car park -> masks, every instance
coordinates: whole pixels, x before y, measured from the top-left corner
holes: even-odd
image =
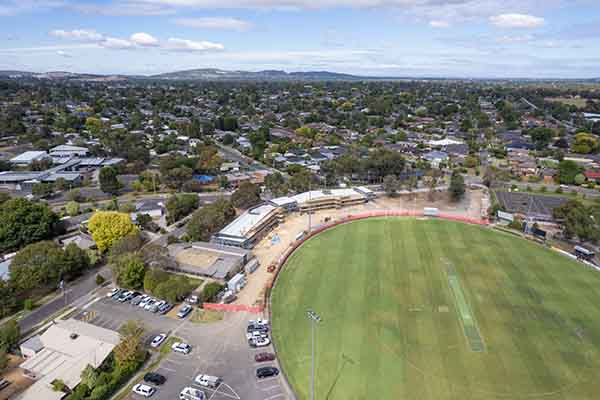
[[[144,375],[144,381],[148,383],[152,383],[156,385],[161,385],[165,383],[166,381],[166,377],[158,373],[153,372],[149,372]]]
[[[184,354],[189,354],[191,351],[191,346],[188,344],[180,342],[175,342],[171,347],[173,351]]]
[[[256,370],[256,377],[260,379],[265,378],[276,376],[279,374],[279,370],[277,368],[273,367],[261,367]]]
[[[221,384],[222,380],[221,378],[214,376],[199,374],[194,380],[198,385],[210,388],[216,388]]]
[[[150,346],[154,348],[158,348],[165,340],[167,336],[166,334],[160,334],[156,336],[155,336],[150,345]]]
[[[132,389],[133,392],[144,397],[151,397],[156,391],[156,389],[150,386],[143,384],[136,384]]]
[[[275,360],[275,355],[272,353],[263,352],[255,355],[255,362],[264,362],[271,361]]]
[[[265,347],[269,345],[271,343],[269,338],[258,337],[250,340],[249,343],[251,347]]]
[[[179,310],[177,314],[177,317],[181,319],[185,318],[192,310],[192,308],[191,306],[186,304],[187,305],[183,305]]]
[[[114,288],[105,295],[107,296],[105,297],[110,298],[114,296],[118,293],[119,293],[120,289],[118,288]]]
[[[181,391],[179,396],[180,400],[204,400],[207,398],[206,397],[203,391],[192,387],[186,387]]]

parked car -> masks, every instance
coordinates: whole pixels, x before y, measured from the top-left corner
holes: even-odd
[[[271,361],[275,360],[275,355],[272,353],[263,352],[255,355],[255,362],[264,362]]]
[[[123,302],[126,301],[127,296],[130,294],[130,291],[126,290],[122,292],[117,299],[119,302]]]
[[[152,298],[150,299],[149,299],[144,307],[145,310],[149,311],[154,305],[154,304],[158,301]]]
[[[147,295],[143,295],[136,297],[131,300],[131,304],[134,305],[138,306],[142,301],[146,300],[149,296]]]
[[[150,386],[143,384],[137,384],[133,387],[132,391],[135,393],[144,397],[151,397],[156,391],[156,389]]]
[[[175,342],[171,347],[173,351],[178,352],[184,354],[189,354],[191,351],[191,346],[188,344],[180,342]]]
[[[144,310],[146,306],[147,306],[150,301],[153,301],[153,298],[149,296],[144,299],[144,300],[139,303],[139,307],[144,308]]]
[[[256,375],[259,379],[271,377],[276,376],[279,374],[279,370],[277,368],[273,367],[261,367],[256,370]]]
[[[200,375],[196,376],[195,380],[194,380],[198,385],[211,388],[216,388],[221,384],[222,380],[222,379],[218,377],[200,374]]]
[[[251,347],[265,347],[269,345],[270,344],[270,340],[269,338],[257,337],[258,338],[254,338],[249,341]]]
[[[198,389],[191,387],[186,387],[180,392],[179,399],[182,400],[205,400],[206,398],[204,392]]]
[[[268,333],[269,329],[269,327],[267,326],[249,325],[247,328],[247,333],[256,332]]]
[[[246,333],[246,336],[247,340],[251,340],[257,338],[264,338],[268,337],[267,333],[259,331],[254,331]]]
[[[166,303],[159,307],[159,308],[158,312],[161,314],[165,314],[169,312],[173,307],[173,305],[169,303]]]
[[[119,293],[120,289],[118,288],[114,288],[105,295],[107,296],[105,297],[110,298],[114,296],[118,293]]]
[[[181,319],[185,318],[192,310],[192,308],[191,306],[186,304],[187,305],[183,305],[179,310],[177,314],[177,317]]]
[[[148,372],[150,373],[145,374],[143,380],[148,383],[152,383],[157,385],[161,385],[165,383],[166,381],[166,377],[158,373],[152,372]]]
[[[151,343],[151,347],[156,348],[160,346],[165,340],[167,336],[166,334],[160,334],[155,337],[154,338]]]
[[[187,303],[193,305],[195,305],[199,303],[199,297],[196,295],[192,295],[185,299],[186,304]]]
[[[112,299],[118,299],[125,290],[126,289],[117,289],[117,291],[112,295]]]
[[[269,321],[264,319],[260,319],[260,318],[256,320],[252,320],[248,321],[248,326],[252,325],[259,326],[267,326],[268,328],[269,322]]]

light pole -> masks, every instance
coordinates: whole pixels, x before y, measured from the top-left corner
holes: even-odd
[[[312,310],[308,308],[307,315],[311,322],[312,340],[312,357],[311,380],[311,400],[315,400],[315,332],[316,324],[322,321],[321,317]]]

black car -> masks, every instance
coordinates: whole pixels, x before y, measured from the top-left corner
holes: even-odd
[[[148,383],[152,383],[157,385],[161,385],[165,383],[167,379],[163,375],[156,373],[151,372],[144,375],[144,381]]]
[[[279,374],[279,370],[277,368],[273,367],[261,367],[256,370],[256,374],[257,378],[261,379],[262,378],[266,378],[276,376]]]

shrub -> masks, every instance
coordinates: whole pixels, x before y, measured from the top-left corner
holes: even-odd
[[[97,274],[95,279],[96,285],[100,286],[104,284],[106,280],[101,274]]]
[[[216,282],[210,282],[204,286],[203,291],[202,289],[201,300],[203,302],[208,302],[212,301],[217,294],[225,287],[221,284]]]
[[[27,311],[31,311],[34,307],[34,305],[32,299],[25,299],[23,305],[24,309]]]

